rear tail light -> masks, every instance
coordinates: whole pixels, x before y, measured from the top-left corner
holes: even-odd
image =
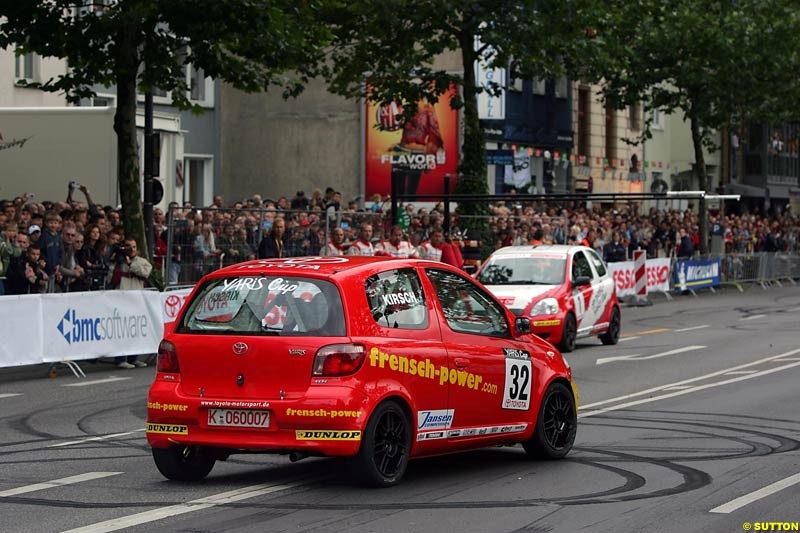
[[[336,344],[323,347],[319,349],[315,357],[312,375],[317,376],[343,376],[352,374],[359,370],[365,359],[366,354],[365,347],[360,344]]]
[[[171,342],[166,340],[162,340],[158,348],[157,369],[158,372],[173,373],[180,373],[180,369],[175,345]]]

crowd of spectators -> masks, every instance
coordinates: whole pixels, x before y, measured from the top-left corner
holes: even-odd
[[[292,198],[265,199],[258,195],[227,204],[217,195],[208,207],[171,203],[166,213],[155,207],[153,217],[155,232],[155,267],[162,270],[169,284],[192,283],[213,269],[254,258],[293,257],[315,255],[385,255],[434,259],[462,267],[468,246],[488,249],[527,244],[584,244],[597,250],[609,262],[629,260],[637,249],[647,250],[648,257],[690,257],[700,252],[698,217],[691,209],[652,209],[645,214],[628,204],[587,208],[585,204],[526,203],[501,201],[491,205],[485,221],[493,242],[474,243],[478,236],[460,230],[463,220],[453,215],[449,235],[444,230],[444,204],[417,208],[409,203],[402,206],[395,226],[391,226],[387,198],[376,195],[361,206],[357,200],[343,202],[341,194],[329,186],[324,192],[318,188],[308,196],[301,190]],[[94,204],[86,187],[71,184],[66,202],[35,202],[27,195],[3,202],[0,211],[0,295],[142,287],[151,271],[143,266],[134,242],[126,238],[119,209]],[[766,216],[745,212],[721,216],[713,211],[709,221],[710,233],[718,235],[727,253],[797,251],[800,228],[798,216],[785,213]],[[80,189],[86,201],[77,201],[71,196]]]

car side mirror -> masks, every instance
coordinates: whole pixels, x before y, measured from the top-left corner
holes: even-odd
[[[517,317],[515,320],[515,325],[516,329],[519,334],[527,334],[531,332],[531,323],[529,318],[525,317]]]
[[[591,282],[591,278],[587,276],[577,276],[573,282],[573,286],[578,287],[589,285]]]

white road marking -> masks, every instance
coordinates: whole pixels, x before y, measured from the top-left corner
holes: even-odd
[[[800,362],[797,362],[778,367],[752,374],[737,377],[726,380],[688,388],[684,390],[680,390],[658,396],[646,398],[592,411],[585,412],[578,415],[579,418],[587,417],[605,413],[647,403],[653,402],[707,389],[754,378],[795,367],[800,366]]]
[[[60,443],[47,446],[48,447],[61,447],[85,443],[110,439],[130,435],[139,432],[145,431],[145,429],[139,429],[133,431],[102,436],[89,437],[83,439]]]
[[[743,317],[739,319],[740,321],[751,320],[762,318],[763,318],[767,315],[763,314],[758,314],[754,315]]]
[[[133,378],[127,377],[110,377],[108,378],[95,380],[91,381],[87,381],[62,385],[62,386],[67,387],[80,387],[113,382],[132,379]]]
[[[684,332],[702,329],[710,327],[710,325],[699,325],[701,326],[697,326],[679,329],[673,330],[676,332]]]
[[[691,386],[687,385],[675,385],[677,386],[672,386],[664,388],[663,390],[683,390],[691,388]]]
[[[786,310],[789,312],[796,312],[800,311],[800,307],[796,307]]]
[[[641,356],[638,354],[611,357],[607,358],[598,358],[596,361],[596,365],[601,365],[616,361],[638,361],[649,360],[687,352],[707,348],[707,346],[697,345],[693,345],[651,355],[645,356]]]
[[[591,408],[607,404],[626,400],[637,397],[646,395],[663,390],[669,387],[673,387],[701,381],[718,376],[723,375],[729,372],[751,367],[775,360],[781,358],[788,357],[800,353],[800,349],[796,349],[782,354],[767,357],[759,360],[703,375],[678,382],[659,386],[634,393],[592,403],[581,406],[581,409]]]
[[[124,472],[89,472],[87,473],[68,477],[40,483],[25,486],[0,492],[0,497],[6,497],[18,495],[51,488],[58,487],[101,478],[122,474]]]
[[[6,398],[18,396],[22,395],[22,393],[2,393],[1,395],[0,393],[0,398]]]
[[[752,374],[758,372],[755,370],[737,370],[739,371],[734,371],[728,372],[723,375],[745,375]]]
[[[800,361],[800,358],[783,358],[779,359],[776,359],[771,362],[780,362],[778,363],[793,361]]]
[[[180,504],[173,505],[105,521],[73,529],[61,533],[104,533],[145,524],[167,518],[239,501],[263,495],[286,490],[311,483],[320,478],[280,483],[271,483],[254,485],[206,497]]]
[[[618,341],[619,342],[626,342],[632,340],[642,338],[639,336],[633,336],[629,337],[620,338]]]
[[[791,486],[800,483],[800,473],[794,475],[750,493],[735,499],[727,503],[711,509],[709,512],[714,513],[727,514],[756,501],[762,499]]]

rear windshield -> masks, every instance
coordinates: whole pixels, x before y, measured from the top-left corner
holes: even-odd
[[[566,258],[548,257],[499,256],[490,259],[478,276],[478,280],[485,285],[534,285],[538,284],[553,285],[563,284]]]
[[[342,300],[338,290],[331,282],[306,278],[271,276],[255,277],[235,277],[209,280],[195,295],[175,332],[182,333],[274,335],[279,336],[345,336]]]

